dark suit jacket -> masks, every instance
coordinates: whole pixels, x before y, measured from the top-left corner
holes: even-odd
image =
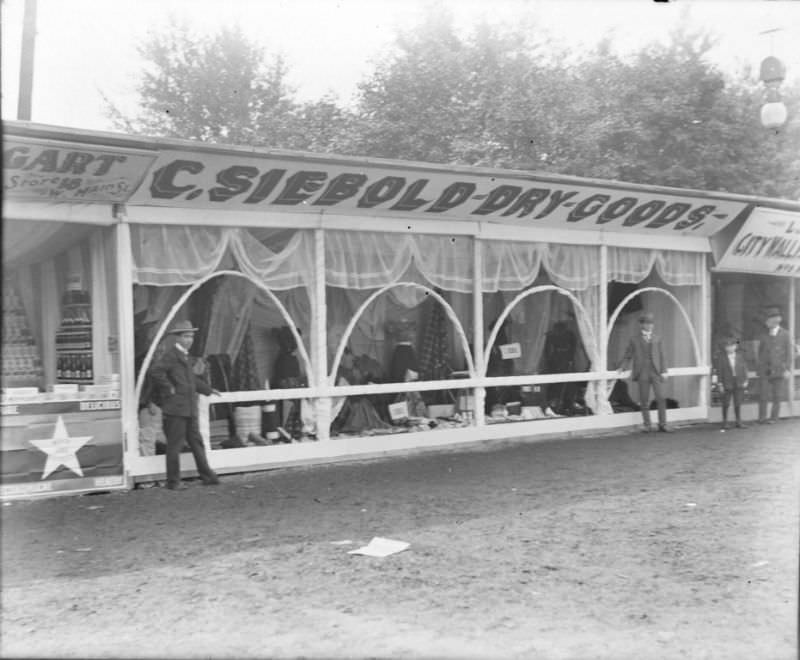
[[[767,332],[760,339],[758,353],[758,373],[760,377],[775,378],[783,377],[783,373],[791,368],[793,349],[791,338],[788,331],[780,327],[777,334],[774,338]]]
[[[735,374],[731,367],[727,353],[723,353],[718,359],[717,364],[717,370],[719,381],[726,390],[732,390],[735,388],[743,388],[748,379],[746,365],[744,357],[740,352],[737,352],[735,362]]]
[[[211,394],[212,389],[206,382],[194,374],[190,358],[182,353],[174,344],[163,355],[151,370],[151,376],[159,395],[163,414],[184,417],[197,417],[196,393]]]
[[[637,332],[631,339],[622,358],[618,364],[618,370],[632,360],[631,379],[636,381],[649,372],[648,355],[649,348],[641,333]],[[662,338],[654,333],[651,338],[653,363],[655,370],[652,380],[663,381],[661,374],[667,372],[667,365],[664,355]]]

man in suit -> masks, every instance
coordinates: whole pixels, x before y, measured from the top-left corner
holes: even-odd
[[[187,488],[180,480],[180,452],[185,440],[194,457],[198,473],[205,485],[214,485],[219,483],[218,477],[208,464],[202,438],[199,431],[196,394],[220,394],[195,374],[189,352],[194,340],[194,335],[197,330],[189,321],[177,321],[168,333],[171,343],[150,372],[162,406],[164,432],[167,440],[166,456],[167,488],[173,490]]]
[[[640,331],[632,337],[626,348],[625,352],[617,367],[618,372],[622,372],[625,365],[632,361],[631,374],[631,380],[638,385],[638,391],[645,432],[650,432],[652,429],[650,420],[649,395],[651,387],[656,400],[658,409],[658,431],[667,433],[671,431],[666,425],[666,403],[662,388],[662,384],[668,376],[666,362],[664,356],[662,339],[654,333],[654,315],[649,312],[643,312],[639,317]]]
[[[774,424],[779,417],[780,405],[784,382],[789,378],[792,359],[793,348],[791,338],[787,330],[783,329],[780,325],[782,318],[780,310],[776,307],[772,307],[767,310],[765,323],[767,330],[760,338],[757,360],[760,383],[759,412],[759,423]],[[767,404],[771,399],[771,417],[767,420]]]
[[[741,419],[741,402],[744,391],[748,384],[747,370],[744,358],[736,352],[740,342],[734,337],[729,337],[723,341],[725,352],[720,356],[716,366],[718,377],[718,386],[722,396],[722,431],[730,428],[727,421],[729,404],[733,398],[734,413],[737,428],[746,428]]]

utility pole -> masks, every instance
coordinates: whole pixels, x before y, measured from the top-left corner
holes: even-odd
[[[31,120],[32,104],[36,26],[37,0],[25,0],[21,53],[18,103],[17,118],[21,120]]]

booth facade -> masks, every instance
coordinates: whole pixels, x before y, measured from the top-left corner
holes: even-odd
[[[198,401],[200,422],[212,467],[223,473],[508,437],[566,434],[638,424],[640,419],[614,369],[642,309],[653,310],[671,365],[667,389],[671,423],[709,417],[712,334],[712,238],[774,202],[733,196],[510,171],[270,152],[168,140],[153,140],[8,122],[4,142],[4,231],[4,277],[22,338],[2,348],[33,357],[3,372],[3,496],[27,496],[50,489],[104,489],[163,477],[158,400],[147,375],[173,321],[186,318],[200,328],[194,347],[198,371],[223,394]],[[188,454],[183,470],[195,468]]]
[[[784,388],[781,407],[783,417],[795,414],[800,408],[800,329],[797,324],[800,307],[800,290],[797,285],[800,274],[800,215],[788,208],[772,208],[758,207],[742,219],[733,223],[711,241],[716,259],[712,272],[713,307],[712,342],[713,350],[720,350],[720,342],[726,335],[735,337],[740,340],[741,351],[747,362],[750,385],[746,393],[745,415],[750,419],[757,419],[757,403],[760,384],[758,377],[756,359],[761,338],[765,330],[764,320],[767,309],[776,309],[782,313],[782,324],[789,332],[795,348],[791,377]],[[712,418],[718,417],[715,405],[712,409]],[[712,395],[712,405],[717,402],[717,397]]]

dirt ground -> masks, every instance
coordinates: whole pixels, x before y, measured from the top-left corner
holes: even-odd
[[[797,657],[800,419],[723,433],[709,426],[689,427],[670,435],[642,433],[534,443],[510,442],[490,447],[226,477],[218,488],[191,482],[189,490],[141,489],[129,492],[12,503],[2,507],[2,657],[195,657],[432,658],[787,659]],[[377,535],[410,542],[409,550],[381,559],[346,554]]]

